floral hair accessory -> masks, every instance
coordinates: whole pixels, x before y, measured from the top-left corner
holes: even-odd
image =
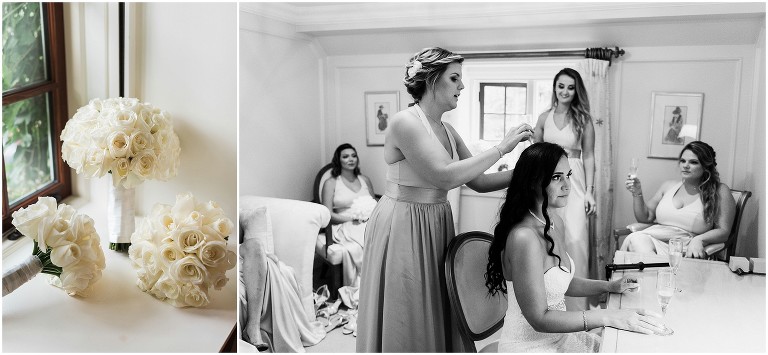
[[[407,73],[409,78],[411,78],[415,76],[418,71],[422,68],[422,64],[420,61],[416,60],[414,60],[412,66],[408,69]]]
[[[131,237],[131,245],[128,252],[131,263],[138,276],[137,285],[141,290],[176,307],[203,307],[209,303],[208,292],[210,288],[221,290],[229,280],[225,275],[226,271],[235,267],[236,254],[227,248],[228,235],[234,230],[234,226],[216,202],[199,203],[191,193],[177,195],[175,205],[155,204],[152,212],[142,223],[138,229]]]
[[[65,204],[58,205],[54,197],[40,197],[37,202],[12,214],[12,222],[19,232],[33,241],[32,255],[24,262],[3,274],[3,296],[7,295],[39,273],[45,273],[51,275],[49,282],[53,285],[62,288],[71,296],[88,296],[92,285],[101,278],[102,271],[105,267],[105,258],[100,245],[100,238],[94,226],[94,222],[89,216],[76,213],[75,209]]]

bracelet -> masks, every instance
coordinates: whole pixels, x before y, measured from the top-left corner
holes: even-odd
[[[583,320],[584,330],[585,331],[589,330],[588,329],[587,325],[587,321],[585,311],[582,311]]]
[[[499,154],[499,158],[500,160],[503,156],[503,154],[501,150],[498,146],[495,145],[492,147],[496,148]]]
[[[643,196],[642,192],[640,192],[636,194],[634,193],[632,194],[634,198],[635,197],[641,197]]]

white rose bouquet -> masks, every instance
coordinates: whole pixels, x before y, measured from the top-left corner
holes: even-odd
[[[343,213],[349,216],[362,222],[366,222],[370,218],[371,214],[377,203],[377,201],[368,195],[360,196],[354,199],[350,208]]]
[[[88,296],[92,285],[101,278],[102,271],[105,267],[105,259],[100,243],[100,238],[94,227],[94,221],[87,215],[77,214],[73,208],[65,204],[58,205],[53,197],[40,197],[36,203],[12,213],[12,222],[19,232],[33,240],[33,254],[23,263],[3,275],[3,296],[7,295],[39,273],[51,274],[50,283],[63,289],[71,296]]]
[[[110,250],[127,251],[130,237],[135,228],[134,187],[148,179],[155,179],[165,181],[177,175],[180,151],[179,138],[174,132],[170,114],[147,103],[142,103],[136,98],[111,98],[106,100],[96,99],[91,100],[88,105],[81,107],[67,123],[60,137],[62,141],[62,157],[70,167],[87,177],[101,177],[110,172],[112,179],[108,205]]]
[[[176,175],[179,163],[180,146],[178,136],[174,133],[170,114],[147,103],[142,103],[136,98],[111,98],[106,100],[92,99],[88,105],[81,107],[67,123],[60,137],[63,142],[62,149],[62,159],[79,174],[83,174],[88,177],[100,177],[111,172],[114,187],[120,185],[126,188],[131,188],[148,179],[156,179],[165,181]]]
[[[228,235],[233,231],[234,225],[224,214],[223,210],[213,200],[205,204],[198,203],[191,193],[177,195],[175,206],[156,204],[150,216],[144,219],[137,230],[131,237],[131,245],[128,252],[132,265],[138,276],[137,285],[141,290],[176,307],[203,307],[209,303],[208,292],[210,288],[220,290],[229,280],[224,273],[236,265],[236,253],[227,249]]]

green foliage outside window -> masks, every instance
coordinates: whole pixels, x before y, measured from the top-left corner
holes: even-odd
[[[51,154],[52,143],[49,106],[50,98],[48,94],[43,94],[9,104],[3,101],[3,152],[9,205],[32,193],[54,180],[54,172]],[[45,38],[41,3],[3,3],[2,25],[3,29],[2,81],[3,93],[20,90],[48,81]]]

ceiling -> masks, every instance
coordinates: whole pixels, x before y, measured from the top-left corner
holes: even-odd
[[[373,2],[358,3],[346,2],[305,2],[273,3],[240,3],[241,12],[290,26],[295,32],[315,40],[328,55],[343,55],[411,52],[415,48],[437,45],[444,45],[456,51],[470,51],[532,49],[580,48],[598,46],[661,46],[755,44],[765,24],[765,2],[716,3],[614,2],[571,3],[543,2],[442,2],[413,3]]]

